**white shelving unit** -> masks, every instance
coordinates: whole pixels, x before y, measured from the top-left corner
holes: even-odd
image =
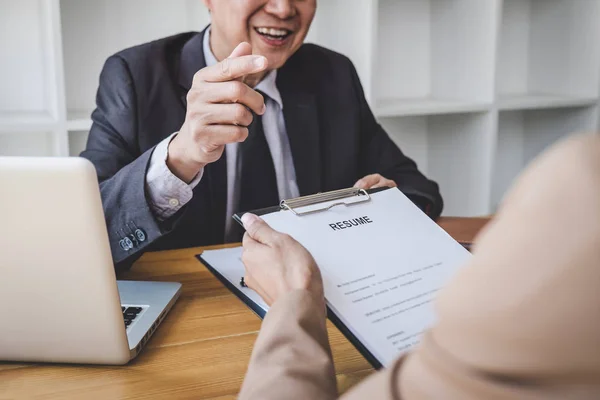
[[[550,144],[567,135],[582,131],[595,131],[599,128],[600,54],[600,0],[324,0],[319,2],[317,14],[307,40],[342,52],[353,60],[375,115],[401,149],[418,163],[420,169],[439,183],[445,200],[445,215],[480,215],[494,212],[508,188],[526,165]],[[0,0],[1,53],[5,55],[0,66],[0,155],[34,155],[77,156],[85,146],[101,68],[107,57],[123,48],[184,31],[201,30],[211,18],[200,0]]]
[[[387,117],[419,114],[458,113],[468,111],[480,111],[493,103],[493,67],[494,37],[496,22],[495,1],[468,0],[379,0],[376,45],[371,56],[375,78],[373,101],[376,114]]]
[[[498,89],[500,110],[510,110],[593,105],[598,97],[598,27],[598,10],[600,3],[596,1],[580,0],[563,1],[549,0],[505,0],[500,35]]]
[[[499,114],[497,142],[495,153],[495,167],[493,171],[493,183],[491,204],[494,209],[500,202],[504,193],[522,169],[526,165],[545,148],[556,141],[575,131],[583,131],[592,132],[597,130],[598,124],[598,106],[593,106],[537,110],[503,111]]]
[[[490,176],[492,167],[490,151],[493,147],[493,134],[496,121],[493,114],[489,112],[474,112],[445,115],[409,116],[389,118],[381,118],[381,122],[399,147],[407,154],[411,156],[426,175],[437,182],[443,195],[447,215],[476,215],[488,213]]]

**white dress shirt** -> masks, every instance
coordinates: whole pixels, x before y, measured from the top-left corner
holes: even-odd
[[[263,130],[272,156],[275,169],[279,198],[286,199],[299,196],[294,165],[283,114],[283,103],[276,82],[277,70],[268,73],[255,88],[265,94],[265,100],[266,110],[262,117]],[[171,172],[166,164],[169,143],[177,133],[177,131],[159,143],[153,152],[146,177],[146,183],[150,205],[159,219],[164,220],[172,216],[193,197],[193,190],[202,178],[203,170],[188,184],[179,179]],[[237,159],[238,143],[232,143],[225,146],[227,162],[227,181],[226,236],[234,222],[231,217],[235,212],[244,210],[236,210],[236,202],[239,197],[238,189],[241,185],[236,185],[237,175]],[[206,31],[203,41],[203,50],[207,66],[214,65],[218,62],[210,48],[210,26]]]

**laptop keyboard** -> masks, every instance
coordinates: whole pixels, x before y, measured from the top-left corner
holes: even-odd
[[[130,306],[128,307],[122,306],[122,310],[125,324],[126,327],[129,327],[131,324],[138,316],[142,311],[144,307]]]

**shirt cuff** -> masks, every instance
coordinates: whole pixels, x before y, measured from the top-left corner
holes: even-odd
[[[193,196],[193,190],[199,183],[203,175],[203,169],[201,169],[191,182],[187,184],[172,173],[166,163],[168,155],[168,147],[172,139],[176,136],[177,132],[175,132],[159,143],[154,149],[146,175],[146,187],[149,199],[150,206],[159,220],[163,221],[171,217],[182,207],[190,201]]]

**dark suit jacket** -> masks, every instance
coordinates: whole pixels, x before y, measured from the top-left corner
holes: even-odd
[[[169,37],[124,50],[108,58],[101,72],[96,107],[92,115],[93,122],[86,148],[81,156],[90,160],[96,167],[115,267],[127,267],[145,251],[223,243],[224,237],[225,210],[227,193],[225,153],[219,161],[208,165],[191,201],[168,221],[159,222],[150,208],[145,191],[145,176],[153,149],[162,140],[182,127],[186,112],[186,96],[195,73],[206,66],[203,53],[203,33],[191,32]],[[277,83],[284,105],[284,116],[301,195],[349,187],[366,174],[379,173],[396,182],[401,190],[434,218],[440,214],[443,203],[436,184],[421,174],[412,160],[403,155],[376,121],[367,103],[356,71],[348,58],[319,46],[304,44],[278,72]],[[120,240],[140,228],[146,233],[146,240],[136,242],[133,249],[125,250],[119,245]]]

